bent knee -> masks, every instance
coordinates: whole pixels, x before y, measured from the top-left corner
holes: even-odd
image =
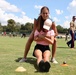
[[[43,57],[49,57],[51,54],[52,53],[48,50],[43,53]]]

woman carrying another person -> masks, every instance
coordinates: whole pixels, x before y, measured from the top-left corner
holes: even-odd
[[[28,59],[26,59],[28,53],[30,49],[31,43],[33,42],[34,38],[34,33],[40,23],[42,23],[42,19],[37,20],[39,19],[35,19],[34,22],[34,27],[32,33],[31,33],[27,42],[25,46],[25,48],[24,57],[18,62],[24,62]],[[55,60],[56,48],[56,40],[55,36],[56,37],[58,34],[57,29],[55,25],[55,22],[52,21],[52,23],[51,28],[54,30],[55,34],[54,39],[55,38],[55,39],[53,44],[52,47],[52,55],[51,62],[56,64],[59,63]],[[49,13],[49,8],[45,6],[43,8],[42,6],[39,17],[42,17],[44,21],[45,20],[49,18],[50,11]]]

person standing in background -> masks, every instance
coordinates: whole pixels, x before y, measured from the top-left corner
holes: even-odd
[[[76,31],[76,23],[75,24],[76,16],[74,16],[72,17],[72,21],[70,22],[70,35],[71,35],[71,40],[67,42],[67,45],[70,46],[70,48],[74,48],[74,41],[75,40],[74,37],[75,37],[74,33]],[[70,45],[71,45],[71,46]]]

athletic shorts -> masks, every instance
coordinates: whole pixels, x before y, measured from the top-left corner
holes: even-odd
[[[34,48],[33,56],[36,56],[34,54],[35,50],[39,49],[43,54],[46,50],[48,50],[50,51],[50,49],[49,45],[44,45],[36,44],[36,46]]]

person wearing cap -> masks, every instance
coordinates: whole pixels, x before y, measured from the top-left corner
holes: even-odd
[[[51,54],[49,44],[53,44],[54,42],[54,37],[55,35],[54,30],[50,29],[51,25],[52,25],[52,21],[49,19],[47,19],[43,22],[45,23],[41,25],[43,26],[40,26],[35,30],[34,35],[34,41],[36,41],[36,43],[33,54],[37,59],[37,64],[39,68],[40,71],[43,72],[48,72],[50,68],[50,66],[51,66],[49,62],[50,62],[50,56]]]
[[[34,32],[38,26],[42,26],[42,24],[43,24],[45,20],[49,18],[49,8],[45,6],[44,5],[41,9],[39,17],[36,19],[34,19],[34,24],[32,33],[31,33],[27,42],[25,46],[24,57],[18,62],[23,62],[27,61],[27,57],[26,59],[28,53],[30,49],[31,43],[33,42],[34,38]],[[54,44],[52,46],[52,53],[51,62],[56,64],[59,63],[55,60],[56,50],[56,40],[54,40]],[[56,23],[52,21],[52,23],[51,27],[54,31],[55,32],[55,36],[54,36],[55,38],[58,34],[57,29],[55,24]],[[44,19],[41,19],[42,18]],[[42,22],[42,20],[43,20],[43,21]]]
[[[76,23],[75,24],[76,16],[74,16],[72,17],[72,21],[70,22],[70,35],[71,35],[71,40],[67,42],[67,45],[70,46],[70,48],[74,48],[74,40],[76,39],[74,37],[76,36],[74,35],[76,30]],[[71,45],[71,46],[70,45]]]

